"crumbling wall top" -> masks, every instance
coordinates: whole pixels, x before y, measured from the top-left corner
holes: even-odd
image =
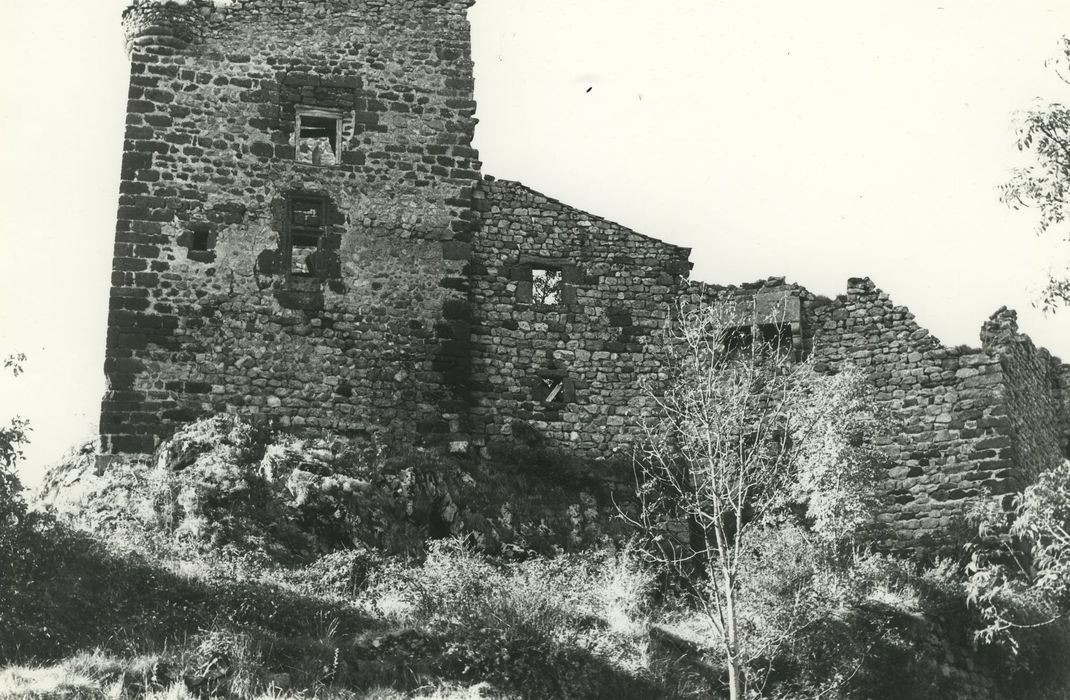
[[[123,15],[148,8],[165,9],[185,9],[195,11],[205,16],[216,15],[217,19],[245,13],[259,15],[303,15],[314,17],[334,12],[341,12],[357,10],[376,11],[388,10],[413,13],[413,18],[418,20],[417,12],[448,12],[465,11],[474,4],[476,0],[131,0]]]
[[[138,49],[162,47],[166,50],[182,50],[203,40],[209,31],[224,32],[229,28],[248,22],[263,27],[266,20],[276,24],[297,25],[341,16],[358,17],[374,17],[379,25],[389,17],[388,24],[403,25],[466,22],[466,12],[475,0],[132,0],[123,13],[123,23],[128,53]]]

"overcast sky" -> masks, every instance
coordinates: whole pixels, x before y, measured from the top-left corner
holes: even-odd
[[[1047,319],[1031,307],[1049,268],[1070,260],[1070,249],[1034,235],[1035,213],[1009,211],[998,202],[998,186],[1021,157],[1014,148],[1013,113],[1036,99],[1070,101],[1070,92],[1043,63],[1058,52],[1059,35],[1070,31],[1070,4],[1062,0],[991,1],[967,0],[779,0],[480,0],[471,12],[479,119],[476,140],[487,174],[521,181],[545,194],[693,250],[694,278],[725,284],[781,275],[830,297],[843,292],[848,276],[869,276],[946,344],[975,344],[982,320],[1003,304],[1019,310],[1023,331],[1070,360],[1070,309]],[[94,431],[100,401],[110,258],[117,194],[127,74],[119,18],[125,0],[5,0],[0,7],[0,42],[7,78],[0,104],[0,354],[27,352],[26,375],[0,381],[0,421],[17,411],[33,421],[34,439],[24,471],[29,482],[68,446]]]

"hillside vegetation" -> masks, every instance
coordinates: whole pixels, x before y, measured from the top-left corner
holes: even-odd
[[[90,444],[53,470],[28,513],[9,495],[0,551],[0,697],[173,698],[222,696],[289,698],[719,698],[725,679],[705,618],[682,601],[683,582],[651,567],[617,512],[631,509],[625,494],[610,492],[590,475],[595,468],[627,480],[627,465],[589,465],[543,447],[534,433],[494,449],[490,460],[461,460],[365,440],[305,439],[264,432],[236,419],[221,416],[191,424],[164,445],[152,463],[117,459],[98,476]],[[771,647],[752,672],[764,697],[801,698],[1063,697],[1065,640],[1057,628],[1039,632],[1014,655],[999,646],[974,646],[972,632],[979,622],[967,607],[959,561],[915,562],[858,550],[827,556],[811,543],[805,528],[787,523],[747,556],[761,557],[763,575],[748,582],[746,625],[774,629],[787,609],[808,621],[797,633]]]

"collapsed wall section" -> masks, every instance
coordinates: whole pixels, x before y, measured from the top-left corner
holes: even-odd
[[[1070,435],[1070,410],[1066,390],[1070,369],[1018,333],[1014,311],[999,310],[981,328],[982,348],[946,347],[917,324],[911,311],[894,303],[867,278],[849,280],[847,294],[829,300],[779,278],[731,288],[691,284],[687,301],[712,305],[723,311],[725,324],[748,331],[771,328],[776,342],[789,343],[798,357],[811,356],[818,372],[837,372],[850,365],[862,369],[873,387],[876,409],[887,425],[887,433],[876,440],[885,458],[883,492],[885,497],[879,519],[887,524],[893,537],[904,544],[916,544],[919,539],[943,540],[974,499],[1017,492],[1065,456]]]
[[[482,218],[468,270],[471,281],[472,322],[472,436],[482,443],[510,434],[513,420],[523,420],[554,441],[590,458],[607,458],[628,444],[646,407],[641,381],[657,374],[663,365],[655,335],[664,328],[690,267],[688,250],[637,234],[627,228],[553,200],[515,182],[485,180],[476,191],[474,203]]]
[[[810,323],[806,338],[820,370],[835,371],[851,364],[866,371],[875,389],[876,408],[889,420],[889,431],[881,446],[886,458],[885,489],[889,499],[880,517],[900,539],[913,539],[946,531],[965,511],[969,501],[989,490],[1005,494],[1018,486],[1010,458],[1010,424],[1002,398],[1004,377],[998,358],[973,348],[947,348],[917,324],[908,309],[895,304],[867,278],[849,280],[847,294],[830,301],[811,297],[804,306]]]
[[[1022,402],[1009,399],[1023,388],[1018,370],[1011,371],[1001,348],[986,340],[983,349],[947,348],[917,324],[908,309],[895,304],[867,278],[849,280],[847,293],[831,301],[811,296],[804,301],[804,315],[808,320],[805,340],[821,369],[834,371],[850,363],[863,369],[870,377],[879,409],[889,418],[889,434],[882,449],[888,461],[884,488],[889,500],[881,517],[900,540],[911,541],[927,537],[941,539],[965,513],[972,498],[1013,493],[1032,481],[1038,468],[1022,462],[1023,453],[1016,448],[1023,434]],[[1033,427],[1030,442],[1051,457],[1049,446],[1059,444],[1062,427],[1048,418]],[[1033,384],[1028,390],[1037,390],[1036,400],[1050,408],[1058,400],[1050,385]],[[1000,325],[1000,311],[986,325],[985,338],[992,324]]]
[[[447,248],[469,236],[474,217],[469,200],[481,166],[470,142],[475,125],[466,1],[346,1],[240,0],[223,8],[204,1],[184,5],[138,2],[123,15],[131,57],[130,87],[112,278],[101,432],[105,452],[148,452],[179,423],[207,413],[230,412],[266,419],[280,426],[349,432],[390,428],[401,434],[439,430],[456,397],[443,373],[468,357],[449,357],[435,325],[449,299],[466,296],[460,261]]]

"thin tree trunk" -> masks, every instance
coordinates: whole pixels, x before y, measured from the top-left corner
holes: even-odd
[[[741,696],[741,675],[736,658],[729,658],[727,661],[728,667],[730,700],[740,700]]]
[[[741,699],[742,677],[742,669],[739,663],[739,654],[738,635],[734,595],[730,588],[726,594],[727,637],[729,652],[727,656],[729,675],[730,700],[736,700]],[[731,580],[726,571],[725,576],[731,586]]]
[[[727,649],[726,659],[728,664],[730,700],[737,700],[741,699],[742,679],[742,670],[739,663],[739,649],[737,619],[735,600],[734,579],[727,563],[732,552],[726,537],[719,526],[715,526],[719,553],[720,569],[725,589],[724,596],[724,608],[726,645]]]

